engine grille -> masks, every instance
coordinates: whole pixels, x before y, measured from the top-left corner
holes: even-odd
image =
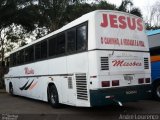
[[[87,86],[87,80],[85,72],[84,74],[76,74],[76,81],[77,95],[77,99],[86,100],[88,100]]]
[[[149,69],[149,62],[148,58],[144,58],[144,69]]]
[[[108,57],[101,57],[101,70],[109,70],[109,62]]]

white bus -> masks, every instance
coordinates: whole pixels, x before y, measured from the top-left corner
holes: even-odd
[[[14,51],[10,55],[10,64],[9,71],[5,76],[6,91],[11,94],[23,96],[48,102],[54,107],[57,107],[61,104],[65,104],[73,106],[89,107],[96,106],[103,106],[111,104],[117,104],[122,105],[123,102],[135,101],[149,98],[151,90],[150,86],[151,80],[150,60],[147,36],[146,37],[144,24],[141,18],[124,12],[103,10],[98,10],[84,15],[68,24],[56,31],[29,44]]]

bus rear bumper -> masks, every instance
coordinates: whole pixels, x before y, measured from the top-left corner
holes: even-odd
[[[90,100],[91,106],[103,106],[112,104],[116,104],[117,103],[118,105],[120,101],[120,103],[131,102],[141,100],[150,99],[151,97],[151,85],[139,85],[135,86],[122,87],[112,88],[102,89],[94,90],[90,90]]]

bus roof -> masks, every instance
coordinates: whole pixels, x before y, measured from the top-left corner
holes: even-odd
[[[160,34],[160,29],[156,29],[158,30],[150,30],[146,32],[148,36],[155,35],[156,34]]]
[[[28,47],[33,44],[35,44],[39,42],[44,40],[45,39],[50,38],[50,37],[59,33],[66,30],[79,24],[89,20],[90,19],[92,19],[91,15],[92,16],[99,12],[108,12],[121,13],[132,16],[140,18],[140,17],[137,16],[129,13],[119,11],[111,10],[96,10],[91,12],[90,12],[86,14],[85,14],[69,23],[59,29],[48,34],[36,40],[35,40],[32,42],[24,46],[17,49],[10,53],[11,54],[20,50]]]

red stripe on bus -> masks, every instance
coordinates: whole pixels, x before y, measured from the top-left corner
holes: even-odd
[[[151,62],[155,62],[160,61],[160,56],[151,56]]]
[[[38,81],[34,83],[29,87],[29,90],[31,90],[35,87],[38,82]]]

